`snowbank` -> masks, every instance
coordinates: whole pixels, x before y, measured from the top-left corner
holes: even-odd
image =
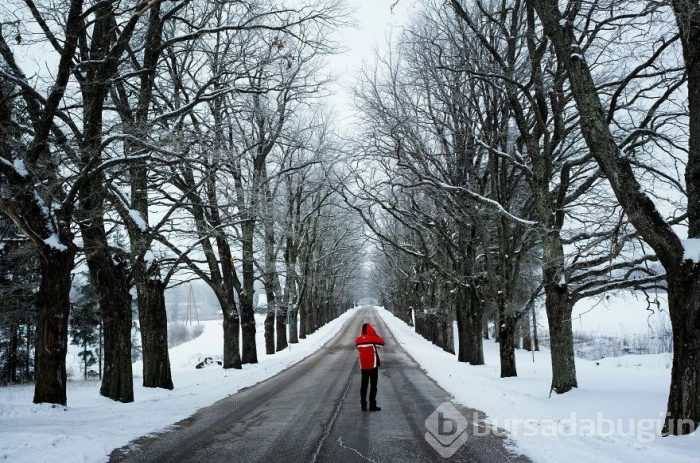
[[[560,396],[554,394],[549,398],[551,371],[549,352],[545,350],[535,353],[534,360],[531,352],[516,351],[518,377],[500,379],[498,344],[485,340],[484,351],[486,365],[474,366],[457,362],[456,357],[442,350],[415,333],[413,329],[384,309],[378,308],[378,312],[385,321],[398,341],[432,378],[464,405],[485,412],[488,420],[494,426],[509,431],[512,443],[536,462],[574,463],[595,461],[636,463],[646,461],[700,462],[700,439],[697,434],[683,437],[657,437],[664,416],[670,378],[671,354],[628,356],[604,359],[597,362],[576,359],[579,388]],[[597,427],[593,430],[585,420],[593,420]],[[551,436],[553,426],[559,429],[556,436]]]
[[[223,334],[222,322],[218,320],[202,322],[205,328],[200,336],[169,351],[175,389],[170,391],[140,387],[141,362],[134,363],[135,401],[129,404],[121,404],[99,396],[99,382],[68,381],[68,407],[32,404],[33,385],[25,385],[0,388],[0,459],[17,462],[59,461],[63,463],[104,461],[113,449],[124,445],[136,437],[158,431],[193,414],[196,410],[270,377],[310,355],[334,336],[352,314],[350,310],[289,349],[269,356],[265,354],[262,321],[263,317],[256,316],[257,334],[258,365],[244,365],[243,370],[224,370],[218,366],[195,370],[194,365],[206,356],[217,357],[222,352]]]

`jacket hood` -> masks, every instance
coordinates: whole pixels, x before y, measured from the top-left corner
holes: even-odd
[[[377,336],[376,332],[373,327],[370,323],[366,323],[362,325],[361,335],[373,336]]]
[[[376,332],[371,324],[365,323],[362,327],[361,334],[355,340],[355,345],[364,344],[375,344],[384,345],[384,341]]]

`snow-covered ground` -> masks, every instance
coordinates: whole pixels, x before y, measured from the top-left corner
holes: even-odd
[[[442,350],[420,336],[413,329],[384,309],[378,307],[378,312],[387,323],[397,340],[434,380],[454,396],[458,403],[486,412],[488,423],[509,432],[514,446],[537,462],[644,462],[649,461],[700,462],[700,437],[697,432],[690,436],[661,438],[658,434],[664,416],[670,378],[671,354],[627,356],[603,359],[598,362],[576,359],[579,388],[560,396],[555,394],[549,397],[551,370],[549,352],[545,350],[534,353],[523,351],[516,352],[518,377],[500,379],[498,345],[491,341],[484,341],[485,366],[473,366],[457,362],[456,357]]]
[[[245,365],[242,370],[224,370],[220,367],[197,369],[193,367],[204,357],[221,355],[223,339],[222,321],[218,320],[202,322],[205,329],[199,337],[171,349],[170,356],[175,389],[170,391],[140,387],[141,362],[134,363],[135,402],[128,404],[121,404],[99,396],[99,382],[69,381],[67,393],[68,407],[32,404],[33,385],[25,385],[0,388],[0,460],[16,462],[31,462],[54,461],[63,463],[104,461],[113,449],[124,445],[136,437],[161,430],[172,424],[193,414],[196,410],[270,377],[308,356],[333,337],[352,314],[350,310],[289,349],[269,356],[265,355],[262,322],[263,317],[257,317],[257,344],[259,364]]]

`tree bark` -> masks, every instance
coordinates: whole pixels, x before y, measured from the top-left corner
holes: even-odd
[[[242,347],[241,363],[257,363],[257,359],[255,337],[256,330],[253,306],[254,282],[254,251],[253,246],[254,220],[250,212],[242,225],[242,261],[243,289],[240,295],[240,319],[242,335],[241,341]]]
[[[551,229],[544,238],[543,281],[545,293],[545,301],[550,337],[550,345],[552,369],[552,380],[551,389],[559,394],[565,393],[577,387],[577,382],[571,316],[573,307],[569,299],[568,287],[564,279],[564,256],[563,247],[558,230]]]
[[[286,316],[286,312],[287,308],[285,304],[277,305],[276,326],[276,351],[278,352],[287,348],[287,339]]]
[[[32,340],[32,325],[29,321],[26,325],[26,341],[25,348],[24,371],[24,375],[23,380],[27,381],[33,379],[31,374],[30,367],[30,356]]]
[[[123,402],[133,402],[133,386],[131,354],[132,303],[126,272],[125,263],[121,257],[112,255],[106,234],[103,215],[104,211],[104,182],[102,176],[96,174],[80,189],[80,218],[79,222],[84,245],[86,261],[96,289],[104,325],[104,374],[100,393],[109,398]],[[90,158],[98,147],[93,144],[100,139],[94,135],[100,133],[100,128],[85,129],[86,134],[92,134],[91,138],[86,138],[86,157]],[[87,114],[92,117],[86,125],[101,125],[94,114]]]
[[[524,350],[531,351],[534,349],[533,342],[531,326],[530,321],[530,312],[525,312],[522,317],[520,326],[522,338],[522,347]],[[534,308],[531,304],[530,310],[534,310]]]
[[[297,314],[299,310],[296,306],[303,308],[307,301],[304,295],[300,297],[298,293],[300,289],[297,285],[296,280],[296,252],[292,249],[285,258],[287,262],[287,274],[286,283],[288,290],[289,305],[288,306],[290,324],[289,327],[289,344],[299,343],[299,338],[297,322]],[[307,333],[307,321],[304,315],[299,323],[304,326],[304,337]],[[302,268],[302,278],[305,278],[305,270]]]
[[[297,320],[298,310],[293,307],[290,311],[289,339],[289,342],[293,344],[299,342],[299,339],[297,327]]]
[[[99,176],[95,176],[80,190],[80,227],[83,240],[87,264],[97,291],[104,327],[104,374],[100,393],[109,398],[123,402],[133,402],[133,385],[131,355],[132,302],[127,279],[125,262],[117,256],[112,256],[106,234],[103,216],[103,179]]]
[[[238,314],[235,306],[225,299],[218,298],[224,315],[223,326],[224,334],[223,368],[228,368],[241,369],[240,340],[239,334],[240,330],[240,326]]]
[[[106,251],[107,245],[105,236],[96,227],[82,226],[82,235],[86,248],[92,248],[97,250],[87,253],[86,258],[97,292],[104,326],[104,371],[100,393],[109,398],[126,403],[133,401],[133,384],[131,351],[132,303],[124,265],[115,265],[110,254]]]
[[[2,380],[8,383],[13,384],[17,382],[18,351],[19,337],[19,325],[13,322],[9,323],[9,341],[7,359],[3,369]]]
[[[571,308],[567,300],[567,292],[558,286],[545,287],[546,297],[546,307],[550,336],[550,344],[552,371],[552,381],[550,389],[559,394],[567,392],[574,388],[578,387],[577,382],[575,360],[573,345],[573,334],[571,320]]]
[[[517,376],[515,356],[515,345],[514,347],[516,322],[514,314],[509,313],[505,313],[505,307],[504,312],[500,317],[499,334],[500,377],[513,377]]]
[[[277,267],[277,252],[276,247],[277,243],[274,224],[275,212],[274,200],[269,182],[265,182],[263,187],[265,210],[263,214],[265,245],[265,273],[264,280],[268,306],[268,312],[265,322],[265,328],[266,350],[269,355],[287,348],[286,327],[280,309],[280,298],[283,298]],[[267,179],[267,169],[263,166],[263,176]],[[277,346],[275,351],[275,328],[277,332]]]
[[[167,316],[164,293],[165,285],[160,278],[137,282],[137,293],[139,309],[139,317],[143,358],[143,387],[157,387],[167,389],[173,389],[168,349],[167,326]]]
[[[71,271],[74,265],[74,255],[72,251],[63,251],[54,250],[41,258],[41,282],[36,301],[38,311],[36,348],[35,353],[35,386],[33,403],[50,403],[66,405],[67,401],[66,392],[66,358],[68,339],[68,321],[70,310]]]
[[[533,339],[534,349],[535,351],[539,351],[539,339],[537,329],[537,322],[536,309],[533,305],[532,310],[532,325]]]
[[[482,338],[481,334],[482,318],[483,313],[480,302],[475,300],[478,296],[474,293],[472,287],[468,288],[462,288],[457,292],[456,305],[456,314],[458,330],[458,361],[463,362],[467,362],[473,365],[484,365],[484,360]]]
[[[664,433],[676,435],[693,433],[700,422],[700,265],[686,261],[679,271],[668,275],[668,293],[670,312],[673,335],[673,358],[671,382],[667,408],[667,417],[664,428]]]
[[[265,285],[267,300],[267,312],[264,324],[264,332],[266,351],[267,356],[275,353],[275,315],[277,304],[275,300],[274,292],[271,287],[270,283],[266,281]]]
[[[310,309],[310,305],[309,298],[305,298],[301,303],[299,307],[299,320],[298,335],[299,339],[305,339],[308,333],[310,335],[310,330],[308,320],[308,314],[311,313]]]

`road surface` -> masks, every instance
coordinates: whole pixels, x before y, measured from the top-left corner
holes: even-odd
[[[163,433],[138,439],[127,446],[112,452],[110,461],[121,462],[369,462],[419,462],[442,461],[481,462],[529,462],[526,458],[505,450],[503,439],[492,435],[481,437],[470,436],[462,447],[448,460],[444,460],[425,440],[425,420],[442,403],[451,400],[451,396],[428,377],[397,342],[374,309],[364,308],[357,311],[333,339],[311,356],[273,377],[205,408]],[[378,403],[383,409],[379,412],[361,412],[359,396],[360,376],[354,342],[363,322],[371,322],[387,343],[380,351],[381,363],[378,385]],[[475,411],[455,405],[468,418]]]

